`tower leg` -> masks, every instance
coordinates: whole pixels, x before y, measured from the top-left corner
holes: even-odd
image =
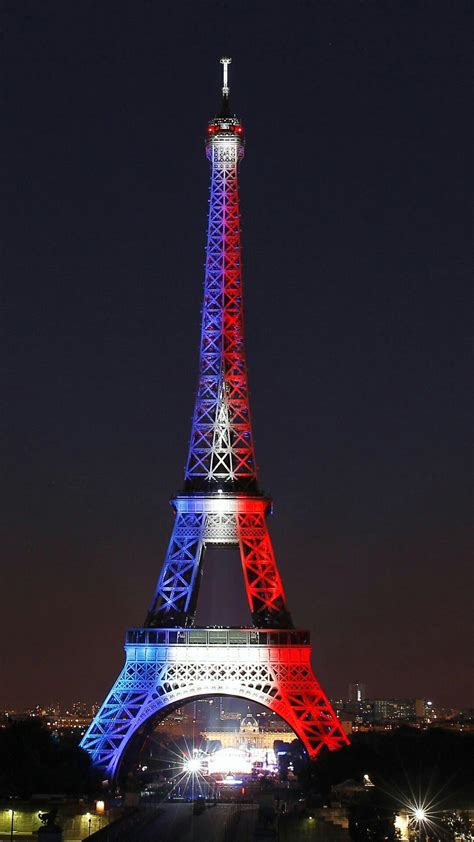
[[[205,514],[197,512],[177,511],[172,534],[152,605],[147,617],[146,625],[151,627],[160,626],[185,626],[193,623],[198,593],[200,568],[203,551],[203,533],[205,521]]]
[[[280,693],[281,699],[275,710],[293,729],[305,746],[310,757],[316,757],[324,746],[332,750],[337,750],[349,742],[328,700],[311,670],[308,670],[308,688],[303,691],[290,682],[286,688],[283,686]]]
[[[247,595],[254,624],[259,627],[276,628],[292,628],[291,618],[287,609],[283,586],[276,564],[271,540],[267,528],[263,506],[261,511],[238,513],[238,527],[239,543],[244,577]]]

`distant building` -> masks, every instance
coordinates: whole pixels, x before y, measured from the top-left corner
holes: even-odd
[[[209,741],[214,740],[219,741],[223,748],[258,748],[273,749],[273,743],[277,740],[285,739],[289,743],[296,739],[294,731],[282,720],[278,718],[267,719],[262,713],[254,714],[249,712],[240,720],[233,720],[234,730],[229,729],[230,722],[221,721],[221,726],[218,731],[210,728],[205,730],[203,736]]]
[[[348,702],[362,702],[366,700],[366,688],[365,684],[357,683],[351,683],[348,687]]]
[[[338,716],[341,726],[343,730],[346,735],[350,735],[353,730],[353,724],[352,719],[349,718],[344,714]]]
[[[391,722],[408,722],[416,719],[416,700],[412,699],[388,699],[384,700],[373,700],[373,716],[374,722],[380,721]]]
[[[259,733],[259,724],[255,718],[249,712],[242,720],[240,724],[240,733],[244,734]]]
[[[233,731],[228,728],[216,730],[206,729],[204,733],[205,738],[210,741],[219,741],[223,748],[258,748],[273,749],[274,740],[285,738],[291,743],[296,737],[290,726],[280,720],[278,728],[274,726],[274,730],[266,729],[262,730],[256,716],[249,712],[239,721],[233,721],[237,729]]]
[[[415,714],[417,719],[424,719],[427,714],[427,702],[423,699],[415,699]]]

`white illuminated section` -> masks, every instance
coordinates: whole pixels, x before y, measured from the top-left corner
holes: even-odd
[[[397,814],[395,817],[395,828],[399,831],[399,835],[402,840],[408,840],[409,829],[409,825],[408,816],[405,814]]]
[[[209,774],[239,774],[250,774],[252,770],[252,762],[248,752],[233,748],[224,748],[211,755],[209,759]]]
[[[223,66],[223,85],[222,92],[224,96],[228,96],[229,92],[228,81],[228,65],[231,63],[232,59],[227,57],[221,57],[220,62]]]

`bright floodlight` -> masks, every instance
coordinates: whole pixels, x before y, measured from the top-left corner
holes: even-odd
[[[252,763],[249,752],[233,748],[225,748],[217,751],[210,756],[209,761],[209,770],[210,774],[222,773],[223,774],[227,773],[234,774],[250,774],[252,770]]]
[[[200,759],[196,757],[192,757],[187,760],[184,764],[183,768],[185,772],[191,773],[195,773],[199,771],[201,766]]]
[[[418,808],[414,810],[414,815],[417,821],[420,822],[424,821],[426,817],[426,813],[424,809],[422,808]]]

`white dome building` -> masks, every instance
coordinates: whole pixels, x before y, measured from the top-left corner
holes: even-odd
[[[259,725],[256,719],[252,714],[248,713],[241,721],[240,726],[240,733],[247,734],[254,734],[259,732]]]

